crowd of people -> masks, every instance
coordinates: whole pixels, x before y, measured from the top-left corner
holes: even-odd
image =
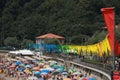
[[[17,60],[16,61],[2,60],[0,62],[0,72],[2,75],[3,73],[5,77],[10,77],[11,79],[11,77],[15,80],[83,80],[83,78],[85,79],[86,77],[86,79],[90,78],[90,77],[83,75],[85,74],[79,71],[75,71],[74,69],[65,69],[64,65],[61,64],[61,65],[57,62],[53,60],[47,60],[43,59],[39,60],[35,59],[37,60],[27,60],[23,61]]]

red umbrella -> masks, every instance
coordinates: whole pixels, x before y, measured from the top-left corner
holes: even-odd
[[[119,75],[120,73],[120,72],[116,71],[117,72],[113,72],[113,75]]]
[[[0,65],[3,65],[2,61],[1,63],[0,61]]]
[[[88,78],[84,78],[81,80],[88,80]]]
[[[9,68],[15,68],[17,66],[13,65],[10,65]]]
[[[113,77],[112,75],[112,80],[120,80],[120,76],[116,75],[114,75]]]
[[[29,63],[29,61],[25,61],[22,63],[27,64]]]
[[[120,80],[120,72],[116,71],[117,72],[113,72],[112,80]]]

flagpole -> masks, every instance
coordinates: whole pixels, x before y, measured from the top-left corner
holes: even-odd
[[[114,31],[114,35],[113,46],[114,44],[113,51],[113,71],[115,71],[115,7],[113,7],[114,13],[113,17],[114,15],[114,27],[113,25],[114,29],[113,27]]]

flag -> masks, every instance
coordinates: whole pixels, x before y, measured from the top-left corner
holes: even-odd
[[[115,42],[115,56],[119,56],[119,50],[118,52],[119,48],[119,43],[117,39]]]
[[[109,42],[111,50],[112,52],[114,49],[114,8],[102,8],[101,10],[106,24],[108,31],[109,34],[108,37]]]

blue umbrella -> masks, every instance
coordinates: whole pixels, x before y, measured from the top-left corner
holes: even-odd
[[[42,69],[40,70],[42,74],[42,72],[45,72],[47,73],[51,71],[47,69]]]
[[[32,67],[29,65],[24,66],[27,68],[28,68]]]
[[[16,70],[20,71],[24,71],[26,69],[23,67],[21,67]]]
[[[40,71],[35,71],[34,74],[35,75],[37,76],[41,74]]]
[[[63,75],[67,75],[69,73],[66,72],[62,72]]]
[[[57,69],[61,67],[57,65],[56,65],[51,67],[54,69]]]
[[[45,75],[49,73],[44,72],[43,72],[42,71],[40,75]]]
[[[92,77],[87,80],[95,80],[95,78],[92,78]]]
[[[13,64],[18,65],[22,63],[18,61],[17,61]]]

